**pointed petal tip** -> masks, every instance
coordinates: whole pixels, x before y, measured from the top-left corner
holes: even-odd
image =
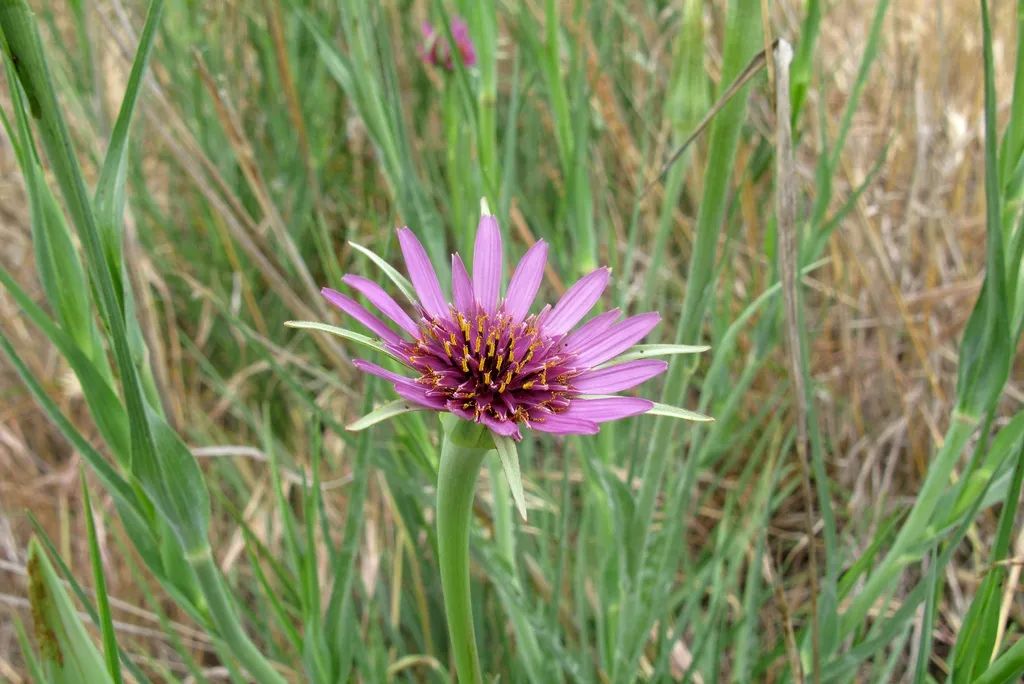
[[[408,227],[400,227],[398,231],[399,245],[403,254],[409,276],[418,299],[418,303],[431,315],[442,320],[448,312],[448,302],[441,288],[437,273],[423,245]]]
[[[599,267],[582,277],[567,289],[553,309],[549,317],[541,321],[548,334],[554,335],[567,333],[574,326],[589,312],[598,301],[607,287],[611,271],[606,267]]]
[[[503,267],[503,254],[501,232],[497,221],[493,216],[483,215],[479,222],[474,246],[472,278],[474,292],[478,303],[489,313],[493,312],[497,305],[500,292]]]

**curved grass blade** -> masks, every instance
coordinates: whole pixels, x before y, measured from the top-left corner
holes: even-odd
[[[286,321],[284,325],[291,328],[315,330],[332,334],[381,352],[387,354],[389,353],[383,344],[365,335],[327,324],[311,321]]]
[[[396,400],[387,403],[377,408],[346,426],[346,430],[353,431],[360,431],[401,414],[417,411],[430,410],[425,407],[417,406],[405,400]]]
[[[371,250],[350,240],[348,244],[355,249],[366,256],[378,266],[399,289],[409,302],[415,302],[416,298],[413,293],[413,288],[410,281],[406,278],[396,269],[381,257]]]
[[[116,637],[114,630],[101,554],[96,533],[90,494],[83,467],[80,471],[84,509],[89,547],[89,553],[93,570],[97,608],[101,630],[103,647],[108,673],[115,684],[123,683]]]

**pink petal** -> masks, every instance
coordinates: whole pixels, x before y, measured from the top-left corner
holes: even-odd
[[[613,393],[631,388],[665,371],[668,365],[665,361],[657,360],[638,360],[620,364],[604,369],[587,371],[571,381],[573,388],[584,393]]]
[[[611,271],[606,267],[602,267],[583,277],[567,290],[558,303],[544,322],[544,332],[551,336],[566,333],[587,314],[599,299],[608,283]]]
[[[397,385],[410,386],[415,388],[422,389],[422,387],[416,383],[415,379],[407,377],[391,371],[371,362],[361,359],[353,359],[352,363],[357,369],[370,374],[387,380]]]
[[[561,415],[567,418],[593,421],[597,423],[615,420],[641,414],[650,410],[654,404],[650,400],[633,397],[611,397],[609,398],[587,399],[575,399],[571,401],[569,409]]]
[[[374,306],[407,332],[415,338],[420,334],[416,325],[396,301],[389,295],[376,283],[359,275],[348,274],[343,277],[342,281],[365,296]]]
[[[627,349],[647,335],[660,320],[660,315],[656,312],[650,312],[628,318],[614,325],[596,341],[579,352],[576,361],[577,367],[592,367],[610,359]]]
[[[472,316],[474,309],[474,301],[473,284],[459,255],[456,253],[452,255],[452,287],[454,304],[457,310],[461,312],[465,315]]]
[[[350,316],[375,333],[383,340],[392,344],[398,344],[401,340],[400,336],[388,327],[385,323],[368,311],[356,301],[330,288],[322,288],[321,293],[326,299]]]
[[[533,430],[557,434],[595,434],[600,430],[598,425],[595,421],[570,417],[565,414],[551,414],[544,417],[543,421],[530,421],[529,425]]]
[[[480,415],[480,422],[498,435],[521,438],[518,426],[516,423],[509,421],[500,421],[485,413]]]
[[[498,222],[493,216],[483,215],[478,223],[473,259],[473,285],[477,301],[487,314],[492,314],[496,308],[500,291],[502,268],[502,242]]]
[[[513,324],[518,323],[525,317],[537,294],[543,277],[548,248],[547,243],[539,239],[524,255],[517,266],[510,280],[507,290],[504,305],[505,312],[511,316]]]
[[[585,346],[609,329],[622,312],[616,308],[596,316],[566,336],[562,342],[562,346],[566,351],[573,352]]]
[[[394,388],[397,394],[406,400],[431,409],[440,410],[445,410],[445,402],[439,398],[426,396],[426,391],[423,387],[416,385],[395,384]]]
[[[403,227],[398,230],[399,241],[409,275],[417,294],[420,304],[429,315],[439,320],[447,319],[448,306],[435,271],[423,247],[409,228]]]

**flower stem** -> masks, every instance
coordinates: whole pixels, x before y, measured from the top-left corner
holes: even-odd
[[[437,506],[436,511],[438,556],[448,629],[459,681],[465,684],[481,684],[482,678],[474,629],[470,588],[469,537],[476,480],[488,449],[480,447],[453,434],[460,431],[446,429],[442,443],[437,489]]]

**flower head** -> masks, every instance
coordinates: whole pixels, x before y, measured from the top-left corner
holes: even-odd
[[[502,297],[502,240],[497,220],[486,212],[479,221],[471,276],[458,253],[452,255],[452,296],[449,302],[422,245],[407,227],[397,233],[415,295],[411,315],[375,282],[356,275],[345,275],[343,282],[371,302],[401,333],[351,298],[325,287],[321,292],[332,303],[377,335],[385,351],[413,372],[407,377],[365,360],[353,361],[360,370],[387,379],[403,399],[424,408],[443,411],[483,425],[498,435],[521,439],[522,426],[545,432],[568,434],[594,434],[599,423],[644,413],[655,405],[649,400],[625,396],[598,396],[629,389],[665,371],[665,361],[641,358],[604,366],[643,338],[661,319],[655,311],[621,319],[619,309],[604,312],[575,328],[599,300],[608,283],[611,270],[600,267],[571,286],[554,306],[546,305],[536,314],[529,313],[544,274],[548,245],[541,239],[520,260]]]
[[[435,66],[440,66],[451,72],[454,68],[454,62],[451,47],[443,31],[438,31],[429,21],[425,21],[420,25],[425,40],[420,51],[421,60]],[[468,67],[476,65],[476,53],[466,22],[460,18],[453,16],[451,22],[451,33],[464,65]]]

